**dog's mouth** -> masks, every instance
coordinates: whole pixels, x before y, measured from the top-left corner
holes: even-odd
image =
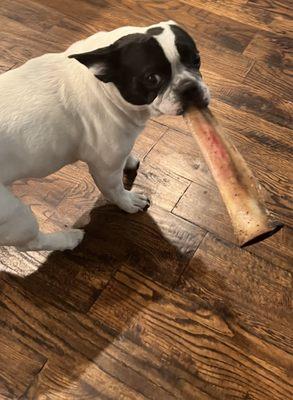
[[[200,109],[206,108],[209,105],[210,99],[209,91],[206,85],[201,81],[188,81],[184,82],[176,89],[176,93],[182,105],[183,113],[191,106],[195,106]]]
[[[202,81],[198,81],[193,79],[194,80],[187,80],[183,81],[174,88],[167,93],[161,98],[157,98],[152,104],[152,112],[154,116],[166,115],[170,115],[179,116],[184,114],[191,106],[195,106],[200,109],[206,108],[209,105],[210,99],[209,89],[207,87]]]

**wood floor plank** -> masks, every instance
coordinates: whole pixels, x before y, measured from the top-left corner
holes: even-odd
[[[73,252],[71,257],[77,257],[80,264],[90,262],[98,268],[100,264],[108,263],[109,267],[117,269],[125,262],[154,279],[163,282],[168,286],[172,286],[190,259],[205,234],[204,230],[171,214],[159,207],[154,206],[149,209],[147,213],[140,213],[136,215],[128,215],[114,206],[101,203],[91,212],[91,223],[85,227],[86,234],[83,243]]]
[[[152,118],[152,121],[172,129],[188,133],[190,131],[189,130],[182,116],[161,115],[161,116],[156,117]]]
[[[239,83],[237,81],[220,77],[214,72],[205,71],[204,75],[206,81],[210,87],[212,95],[215,99],[221,101],[238,109],[247,111],[251,114],[253,114],[260,118],[281,126],[291,129],[292,121],[290,117],[292,113],[292,101],[289,100],[279,95],[277,96],[273,94],[270,90],[261,89],[257,87],[257,82],[250,84],[245,82]]]
[[[126,268],[117,274],[91,309],[90,320],[80,315],[46,306],[46,311],[41,311],[44,305],[37,297],[33,300],[30,293],[26,291],[26,298],[19,290],[17,296],[5,287],[6,296],[3,300],[6,306],[17,310],[20,320],[19,307],[15,304],[23,304],[27,312],[25,318],[31,329],[37,323],[31,319],[37,310],[31,301],[38,301],[38,317],[44,326],[48,325],[49,331],[39,327],[40,339],[44,333],[52,335],[47,344],[53,340],[57,351],[61,347],[65,353],[69,364],[57,355],[50,358],[55,361],[50,363],[47,371],[46,366],[30,388],[31,398],[49,389],[53,398],[68,398],[73,389],[77,394],[82,387],[81,396],[89,392],[89,385],[102,389],[111,397],[111,389],[117,394],[125,391],[125,387],[119,385],[123,372],[123,364],[118,368],[112,357],[117,354],[117,345],[124,353],[124,360],[147,379],[158,379],[157,371],[162,371],[161,385],[166,386],[174,383],[174,372],[177,376],[177,386],[172,388],[176,398],[187,399],[198,398],[200,391],[207,393],[205,398],[224,398],[230,396],[241,399],[249,392],[256,399],[265,399],[269,392],[272,399],[289,399],[292,392],[285,373],[290,364],[290,358],[283,350],[276,347],[268,349],[261,339],[247,332],[223,313],[214,313],[199,300],[188,301]],[[111,332],[113,347],[101,334],[99,326],[106,327]],[[139,343],[141,356],[135,359],[133,354]],[[244,356],[245,351],[250,346],[251,356]],[[130,386],[135,385],[137,381],[127,381]],[[14,304],[7,299],[13,294]],[[22,334],[22,340],[27,341],[29,337]],[[168,303],[168,314],[163,311]],[[18,321],[18,332],[23,323]],[[109,361],[105,364],[103,353]],[[93,359],[98,369],[91,365]],[[34,343],[33,347],[39,347],[40,343]],[[114,340],[118,333],[121,339]],[[154,391],[154,400],[159,392]],[[155,367],[160,358],[160,366]],[[6,323],[12,323],[11,318]],[[281,358],[282,368],[279,363]],[[176,396],[179,390],[180,396]]]
[[[16,276],[23,277],[30,275],[34,272],[46,262],[47,257],[49,253],[45,251],[41,252],[22,253],[11,247],[4,247],[6,246],[0,248],[0,271],[4,271]]]
[[[96,32],[96,30],[85,25],[80,25],[73,19],[66,17],[62,13],[51,10],[49,19],[47,7],[28,1],[24,2],[10,1],[6,1],[1,4],[2,8],[0,13],[3,26],[1,30],[1,48],[7,58],[16,58],[19,64],[24,62],[31,58],[39,56],[47,52],[56,52],[65,50],[72,43]],[[16,7],[20,10],[17,16],[14,11]],[[36,33],[38,36],[38,43],[36,44],[35,40]]]
[[[183,25],[196,40],[200,48],[207,46],[212,50],[221,48],[223,52],[229,50],[241,53],[257,31],[258,30],[238,21],[236,22],[224,16],[220,17],[208,11],[196,7],[196,4],[183,3],[179,1],[168,1],[164,0],[159,2],[145,1],[142,9],[142,3],[138,1],[130,1],[126,0],[122,3],[118,3],[120,7],[131,9],[134,15],[134,22],[137,18],[138,23],[146,23],[146,18],[153,22],[156,22],[162,19],[173,19],[178,23]],[[112,6],[118,6],[114,0],[110,2]]]
[[[245,49],[243,53],[247,57],[264,62],[269,66],[277,67],[284,73],[290,73],[290,67],[292,63],[292,58],[291,51],[293,44],[293,38],[288,35],[279,35],[271,33],[265,32],[258,32],[253,38]]]
[[[208,309],[198,300],[189,301],[171,292],[167,292],[160,287],[131,271],[124,269],[115,275],[115,281],[109,285],[90,312],[91,317],[103,322],[118,332],[126,328],[130,337],[135,331],[135,337],[139,339],[141,344],[155,352],[167,352],[167,360],[162,359],[172,367],[176,362],[182,365],[181,369],[187,374],[185,379],[193,386],[201,389],[213,398],[243,398],[249,393],[255,399],[264,399],[268,396],[273,399],[290,398],[292,390],[285,372],[289,368],[292,358],[276,346],[272,352],[267,352],[267,346],[260,338],[242,329],[238,324],[222,314],[216,314]],[[199,398],[194,394],[187,394],[184,390],[180,398]],[[280,380],[287,381],[286,390],[280,384]],[[251,352],[244,356],[243,350],[249,347]],[[282,357],[283,367],[280,366],[279,357]],[[168,303],[168,315],[164,311]]]
[[[182,24],[189,23],[191,27],[187,26],[187,27],[194,36],[200,47],[207,47],[212,50],[212,49],[238,53],[240,55],[251,42],[259,30],[248,25],[240,23],[240,21],[235,21],[232,19],[228,18],[224,15],[220,17],[214,13],[208,12],[203,13],[199,8],[191,7],[191,16],[199,14],[205,15],[205,18],[196,24],[193,23],[193,19],[186,17]]]
[[[269,66],[265,63],[261,61],[256,61],[252,68],[250,70],[245,77],[243,83],[255,88],[258,90],[266,91],[272,95],[272,96],[279,97],[290,102],[292,99],[292,92],[293,76],[291,71],[291,78],[290,75],[289,68],[293,67],[293,57],[292,62],[288,69],[288,70],[283,71],[278,68]],[[293,122],[291,119],[291,123]]]
[[[275,16],[274,20],[270,24],[272,31],[280,35],[291,35],[292,38],[292,11],[291,14],[284,18],[282,15],[276,16]],[[289,5],[290,7],[290,3],[289,1]],[[288,0],[284,0],[286,1]]]
[[[233,230],[228,213],[223,202],[220,194],[215,186],[203,186],[196,183],[192,183],[174,209],[173,214],[185,219],[222,238],[232,243],[236,243],[236,239],[234,236]]]
[[[0,281],[7,294],[2,298],[1,305],[5,305],[12,313],[7,313],[1,308],[0,317],[7,328],[14,328],[15,336],[20,338],[24,346],[29,346],[35,350],[41,347],[43,352],[51,356],[49,361],[26,389],[23,394],[22,399],[33,399],[49,394],[51,399],[60,398],[64,399],[73,398],[97,398],[116,399],[117,393],[132,399],[154,399],[162,393],[159,387],[147,381],[143,368],[139,367],[137,375],[131,365],[121,363],[117,357],[117,346],[113,345],[110,353],[108,348],[115,339],[115,335],[109,335],[108,329],[102,330],[88,318],[63,307],[55,308],[48,304],[29,290],[23,290],[21,282],[12,284],[18,286],[18,290],[11,303],[11,279],[7,277]],[[35,315],[38,315],[38,327],[39,337],[33,341],[33,331],[36,326]],[[155,393],[150,397],[140,393]],[[47,339],[44,347],[44,335]],[[52,323],[48,325],[50,318]]]
[[[270,12],[274,14],[274,15],[283,16],[284,18],[288,18],[293,17],[293,13],[292,8],[287,0],[280,0],[276,1],[268,0],[247,0],[247,4],[255,8],[253,9],[258,9],[266,12]]]
[[[53,211],[63,199],[69,193],[70,189],[73,184],[73,180],[67,183],[63,178],[64,174],[60,171],[59,173],[51,175],[43,179],[32,179],[17,181],[12,185],[12,190],[15,196],[19,197],[26,204],[30,205],[35,213],[39,222],[43,228],[47,219],[49,218]],[[70,167],[66,167],[66,171],[70,170]]]
[[[214,49],[207,47],[201,47],[201,56],[203,59],[202,68],[201,68],[204,80],[210,87],[212,95],[217,96],[215,81],[215,73],[218,78],[218,84],[229,85],[232,87],[238,83],[240,86],[253,64],[253,60],[250,59],[235,52],[226,52],[221,49]]]
[[[158,2],[146,1],[142,2],[125,0],[119,3],[114,0],[108,1],[104,8],[101,4],[99,9],[89,2],[85,1],[81,2],[76,1],[70,2],[71,8],[69,11],[65,8],[70,5],[64,1],[62,6],[56,6],[56,2],[51,0],[48,2],[43,2],[42,6],[49,6],[54,8],[54,10],[63,10],[64,14],[69,14],[74,19],[84,18],[87,25],[90,23],[93,28],[92,19],[97,23],[101,22],[106,28],[111,29],[121,25],[121,10],[128,9],[132,14],[131,25],[143,25],[158,22],[163,19],[173,19],[177,22],[183,24],[189,31],[199,42],[200,46],[208,41],[211,48],[220,47],[224,50],[230,49],[238,52],[242,52],[257,31],[256,29],[224,17],[219,18],[217,15],[177,1],[162,1]],[[80,11],[81,7],[83,11],[81,15]],[[108,18],[111,13],[111,19]]]
[[[6,58],[12,61],[15,66],[20,66],[26,61],[32,58],[40,56],[44,54],[49,51],[51,52],[55,52],[64,50],[64,47],[56,44],[57,43],[50,42],[43,37],[40,36],[37,45],[35,39],[36,33],[32,33],[32,37],[23,37],[20,35],[11,33],[7,33],[0,31],[0,48]]]
[[[178,287],[180,291],[192,297],[199,297],[209,302],[213,309],[223,309],[223,313],[230,314],[232,319],[243,325],[249,331],[289,353],[293,356],[292,335],[292,280],[291,271],[280,269],[278,264],[274,265],[271,261],[266,261],[217,238],[212,235],[208,234],[198,249],[192,261],[182,276]],[[257,319],[255,313],[257,309]]]
[[[1,324],[0,329],[0,346],[1,350],[0,355],[0,369],[1,373],[0,382],[0,396],[2,400],[11,400],[17,399],[32,382],[34,378],[40,371],[46,363],[46,358],[39,353],[31,349],[15,339],[9,330],[5,329]]]
[[[215,398],[205,395],[205,384],[198,380],[198,387],[192,388],[192,384],[188,381],[190,374],[181,370],[180,375],[180,380],[174,378],[180,370],[180,364],[175,361],[173,366],[165,357],[160,348],[145,346],[139,339],[137,330],[132,336],[132,327],[128,326],[119,332],[92,317],[88,317],[68,309],[63,306],[53,307],[28,289],[24,290],[20,281],[16,282],[7,277],[3,280],[5,292],[5,296],[1,296],[2,304],[6,307],[4,312],[0,311],[0,319],[4,318],[5,326],[14,330],[15,336],[20,338],[22,342],[36,350],[41,348],[50,358],[43,369],[26,391],[22,398],[34,399],[43,394],[50,394],[50,399],[61,398],[95,398],[101,393],[107,398],[116,399],[119,392],[129,398],[138,398],[151,399],[164,398],[169,399],[196,398],[203,387],[202,399]],[[39,332],[38,340],[34,340],[34,328]],[[122,295],[127,299],[131,293],[127,290]],[[137,304],[137,312],[143,305]],[[105,307],[104,300],[100,307]],[[134,313],[130,310],[129,318]],[[105,315],[109,314],[105,308]],[[113,293],[110,289],[108,294]]]
[[[29,1],[21,2],[17,0],[8,1],[4,0],[1,3],[1,18],[5,24],[4,32],[10,32],[10,33],[16,30],[23,35],[28,36],[33,32],[37,32],[40,36],[49,41],[48,46],[53,46],[55,43],[56,51],[61,51],[76,41],[88,36],[96,32],[97,30],[85,24],[80,24],[57,9],[48,9],[45,3]],[[18,15],[15,14],[16,7],[18,10]],[[50,18],[47,17],[49,13]]]
[[[290,20],[290,8],[288,0],[275,2],[270,0],[264,0],[261,2],[253,0],[249,1],[241,0],[235,0],[231,1],[227,0],[216,1],[210,0],[180,0],[183,2],[214,13],[220,16],[224,16],[259,29],[266,31],[280,32],[287,28]],[[283,18],[278,18],[280,13]]]
[[[55,12],[61,13],[68,18],[72,18],[81,25],[91,26],[92,25],[96,27],[96,30],[109,29],[114,29],[115,23],[118,28],[118,17],[120,20],[120,27],[124,23],[129,20],[127,15],[117,14],[115,7],[109,7],[108,1],[98,1],[97,5],[93,2],[84,0],[64,0],[61,2],[56,2],[56,0],[31,0],[36,7],[40,6],[47,8],[48,13]],[[102,20],[104,24],[100,24]]]
[[[166,133],[157,143],[145,159],[145,162],[152,165],[156,165],[162,169],[169,170],[178,175],[192,181],[196,180],[203,183],[207,180],[212,184],[212,178],[209,174],[208,169],[202,158],[198,148],[195,143],[194,139],[189,132],[185,133],[169,129]]]
[[[173,209],[190,184],[190,181],[184,178],[179,177],[171,172],[146,163],[144,163],[139,170],[137,177],[133,186],[133,190],[146,193],[150,199],[152,204],[157,205],[169,211]]]
[[[1,56],[0,69],[0,74],[4,73],[13,68],[16,63],[16,61],[14,61],[9,58],[5,59],[4,55],[2,58]]]
[[[22,193],[25,202],[33,204],[32,208],[41,224],[42,229],[52,232],[51,227],[49,223],[49,219],[57,221],[57,225],[62,228],[72,226],[77,223],[80,223],[79,219],[91,211],[93,207],[104,204],[105,200],[103,196],[97,188],[92,178],[89,174],[88,169],[84,164],[80,163],[77,166],[71,166],[64,169],[50,178],[54,180],[56,178],[57,185],[56,198],[60,193],[60,200],[57,205],[53,205],[46,199],[46,195],[43,191],[43,199],[40,199],[37,192],[35,198],[33,194],[26,196]],[[175,174],[170,171],[165,171],[160,168],[156,168],[149,163],[143,162],[140,167],[135,181],[132,187],[134,191],[146,194],[154,207],[159,207],[170,212],[173,209],[190,184],[190,181]],[[50,190],[51,184],[45,183],[47,190]],[[127,178],[125,180],[126,186],[129,187]],[[36,187],[43,187],[37,182]],[[71,175],[75,175],[74,179]],[[17,191],[20,191],[20,186]]]
[[[146,127],[141,135],[140,135],[135,143],[133,151],[136,156],[140,159],[144,159],[145,157],[148,153],[153,147],[156,143],[164,134],[167,130],[167,129],[163,127],[159,124],[155,122],[149,121]]]
[[[293,233],[292,228],[286,227],[281,230],[275,235],[269,238],[264,241],[249,247],[248,251],[252,253],[256,254],[263,259],[267,261],[272,263],[280,268],[285,269],[290,272],[293,264]]]
[[[224,129],[228,131],[230,136],[232,134],[232,140],[236,140],[250,141],[250,148],[257,148],[257,151],[264,151],[272,157],[276,156],[282,159],[291,160],[293,149],[292,150],[291,129],[273,123],[260,118],[257,116],[244,110],[234,107],[214,99],[212,102],[211,107]]]
[[[41,290],[46,299],[53,299],[58,302],[67,291],[67,301],[79,310],[86,310],[104,287],[114,270],[126,260],[155,279],[162,280],[167,284],[172,285],[176,280],[204,236],[203,230],[177,218],[160,208],[154,207],[147,215],[130,216],[122,212],[114,206],[103,205],[102,199],[100,206],[93,211],[91,224],[86,227],[86,237],[81,247],[69,256],[58,253],[54,254],[33,252],[23,256],[12,249],[5,248],[1,250],[1,269],[21,276],[32,275],[30,282],[36,292]],[[46,228],[50,221],[50,231],[56,231],[73,225],[85,211],[89,212],[96,201],[96,189],[84,185],[85,179],[71,189],[66,190],[66,198],[57,206],[46,205],[46,196],[43,202],[51,211],[50,217],[41,226]],[[94,277],[97,270],[101,271],[99,277]],[[35,271],[39,269],[46,272],[40,274]],[[166,280],[166,273],[167,269],[171,270]],[[66,182],[63,178],[61,182],[63,187]],[[70,178],[66,173],[62,176]],[[112,219],[116,221],[114,225]]]
[[[88,361],[85,357],[79,356],[79,367],[76,359],[76,367],[74,371],[69,372],[73,363],[71,359],[64,362],[61,358],[54,358],[50,360],[42,371],[37,377],[35,381],[20,398],[20,400],[32,400],[48,396],[51,400],[58,399],[66,400],[71,399],[98,399],[105,400],[114,399],[118,396],[126,395],[128,400],[141,400],[155,398],[146,396],[130,388],[126,382],[129,375],[121,373],[122,377],[125,381],[125,383],[120,380],[112,378],[111,374],[103,371],[107,365],[98,367],[96,363]],[[148,385],[148,382],[144,382],[145,392],[154,393],[152,385]],[[158,395],[163,394],[157,389]],[[85,368],[85,361],[87,364]]]
[[[18,0],[1,0],[1,20],[8,22],[9,20],[12,22],[14,21],[23,27],[23,29],[25,28],[34,30],[38,32],[45,32],[49,29],[59,20],[62,15],[56,11],[54,12],[51,11],[48,19],[48,9],[44,7],[40,7],[37,3],[34,3],[29,0],[22,2]],[[17,9],[17,13],[15,12]]]

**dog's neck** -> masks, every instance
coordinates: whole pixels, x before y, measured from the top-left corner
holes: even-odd
[[[121,95],[119,91],[114,84],[110,83],[104,83],[99,80],[99,85],[103,91],[108,100],[111,104],[114,109],[116,109],[119,114],[122,114],[129,124],[132,125],[135,130],[142,130],[145,126],[147,122],[151,115],[150,111],[148,106],[144,105],[141,106],[133,105],[125,100]]]

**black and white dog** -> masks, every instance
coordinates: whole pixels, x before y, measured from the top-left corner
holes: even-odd
[[[146,208],[150,204],[146,196],[125,190],[122,180],[124,169],[136,169],[139,161],[131,155],[131,150],[138,135],[144,128],[149,117],[164,114],[178,115],[183,113],[188,104],[194,103],[203,108],[209,103],[209,92],[200,75],[200,56],[193,39],[172,20],[147,27],[123,27],[110,32],[99,32],[84,40],[75,43],[63,53],[47,54],[29,61],[19,68],[6,72],[0,76],[0,245],[12,245],[24,251],[33,250],[56,250],[73,249],[83,239],[83,230],[76,229],[48,234],[40,232],[37,220],[31,210],[12,194],[8,187],[13,181],[24,178],[43,177],[56,171],[65,165],[79,160],[86,161],[95,182],[103,194],[119,207],[129,213],[135,213]]]

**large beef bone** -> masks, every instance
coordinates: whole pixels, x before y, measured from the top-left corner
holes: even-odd
[[[281,223],[272,220],[264,204],[259,185],[245,161],[234,145],[230,143],[221,130],[216,120],[208,109],[198,109],[192,106],[185,115],[185,119],[197,142],[217,185],[229,214],[234,229],[234,233],[240,246],[245,246],[259,241],[271,235],[282,227]]]

